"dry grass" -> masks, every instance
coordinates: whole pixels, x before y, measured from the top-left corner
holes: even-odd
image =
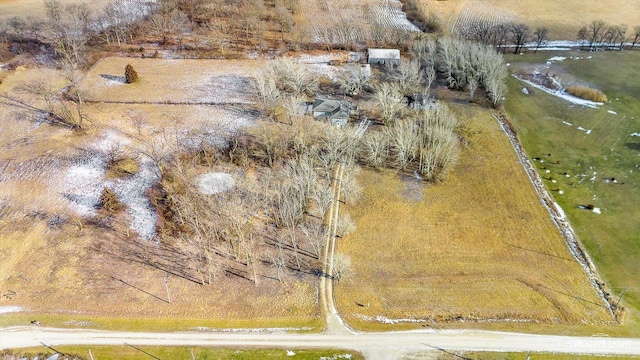
[[[212,286],[202,286],[171,272],[164,271],[150,265],[153,256],[162,257],[169,264],[175,253],[158,249],[157,244],[135,238],[129,230],[130,217],[126,212],[109,217],[83,218],[73,212],[64,196],[67,170],[79,159],[86,155],[86,150],[112,136],[122,142],[126,156],[144,160],[136,151],[144,151],[149,142],[161,139],[171,147],[188,145],[187,141],[213,140],[222,133],[250,124],[257,115],[241,106],[122,104],[90,103],[85,107],[90,120],[82,133],[33,121],[31,116],[14,116],[18,108],[0,105],[0,232],[0,296],[12,290],[18,294],[11,299],[0,297],[0,306],[21,306],[25,312],[1,316],[2,325],[27,324],[29,318],[42,318],[44,325],[147,329],[152,328],[184,328],[199,326],[261,327],[278,326],[317,326],[316,286],[314,278],[290,278],[284,286],[265,276],[257,284],[235,277],[223,277]],[[223,76],[247,76],[258,63],[155,60],[151,65],[147,60],[126,59],[106,61],[98,66],[113,65],[113,73],[124,77],[124,67],[130,60],[142,78],[138,88],[124,95],[120,92],[109,93],[109,86],[93,88],[91,73],[85,77],[83,84],[89,86],[98,100],[117,95],[116,100],[126,102],[164,100],[163,95],[186,93],[185,101],[198,100],[197,96],[224,93],[225,89],[218,89],[207,82],[216,77],[223,77],[222,85],[234,83]],[[14,88],[23,81],[46,76],[57,82],[60,74],[48,70],[26,69],[11,73],[0,87],[0,93],[17,94]],[[171,300],[168,304],[164,279],[168,280]],[[31,104],[34,100],[26,94],[18,94]],[[146,254],[145,249],[157,251],[154,255]],[[144,73],[155,68],[157,73]]]
[[[422,0],[424,6],[440,13],[449,29],[453,27],[459,15],[467,8],[489,7],[503,13],[514,13],[520,21],[524,22],[533,28],[540,26],[546,26],[551,30],[550,37],[556,39],[575,39],[580,28],[592,21],[600,19],[612,24],[628,24],[629,30],[634,26],[640,25],[640,6],[636,0],[618,0],[610,1],[604,4],[600,1],[593,0],[581,1],[577,0],[559,1],[537,1],[531,0],[521,1],[514,5],[513,1],[505,0],[450,0],[444,1]]]
[[[350,255],[356,273],[351,279],[337,283],[335,292],[337,307],[349,323],[366,328],[374,327],[376,315],[392,319],[420,319],[448,321],[493,319],[550,323],[607,323],[613,321],[584,272],[568,251],[563,239],[551,221],[517,159],[508,141],[488,111],[471,108],[456,107],[456,111],[461,113],[469,143],[462,153],[458,164],[445,181],[422,189],[422,201],[410,195],[414,180],[402,180],[393,172],[364,171],[360,179],[364,188],[364,199],[359,206],[348,209],[357,225],[357,231],[339,242],[338,251]]]
[[[110,57],[101,60],[87,73],[80,85],[81,89],[86,92],[88,101],[105,102],[193,103],[208,103],[219,104],[251,102],[250,79],[265,62],[250,60],[186,60],[127,58]],[[130,63],[139,75],[139,81],[132,84],[125,84],[125,66]]]
[[[45,9],[44,2],[40,0],[0,0],[0,19],[6,19],[18,16],[22,17],[31,16],[37,18],[44,18],[46,14]],[[110,2],[110,0],[99,0],[97,1],[85,2],[95,11],[99,10]],[[60,3],[66,6],[68,4],[80,4],[84,2],[80,0],[61,0]]]
[[[600,90],[582,86],[574,85],[576,86],[570,86],[566,88],[567,92],[572,95],[586,100],[603,103],[607,101],[606,95]]]

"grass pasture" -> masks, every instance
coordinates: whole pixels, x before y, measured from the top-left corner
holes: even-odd
[[[135,204],[144,204],[145,181],[136,182],[137,176],[109,180],[104,165],[105,153],[113,145],[118,145],[139,163],[142,173],[147,169],[148,153],[199,144],[200,140],[214,142],[219,135],[253,123],[257,116],[245,94],[252,91],[241,87],[247,81],[235,82],[238,75],[248,79],[257,62],[219,62],[108,58],[104,60],[85,76],[81,85],[90,89],[85,109],[89,120],[82,131],[75,131],[38,122],[31,113],[10,106],[0,105],[0,171],[0,307],[18,306],[21,312],[0,314],[0,327],[27,324],[35,318],[47,326],[142,330],[238,327],[271,327],[301,329],[319,328],[315,278],[291,278],[286,285],[274,286],[276,280],[264,277],[258,286],[247,280],[223,277],[211,286],[203,286],[174,272],[162,270],[149,264],[150,250],[171,265],[174,253],[162,250],[156,242],[136,238],[133,224],[146,211]],[[135,194],[123,214],[107,218],[91,203],[106,184],[118,182]],[[35,69],[20,69],[11,73],[0,86],[0,93],[8,93],[38,106],[38,101],[15,89],[23,81],[46,78],[57,84],[61,74]],[[108,85],[101,87],[97,82],[108,79],[98,76],[103,72],[124,77],[124,66],[131,61],[143,80],[131,91],[111,91]],[[179,93],[187,94],[180,99],[186,104],[166,104]],[[238,97],[228,102],[230,87]]]
[[[584,271],[568,251],[566,244],[541,203],[506,137],[489,111],[477,107],[455,106],[453,110],[461,116],[468,141],[461,154],[458,164],[443,182],[422,188],[415,179],[401,178],[394,172],[367,170],[361,173],[360,180],[364,190],[363,201],[348,210],[356,224],[357,231],[338,241],[337,252],[350,255],[355,273],[351,278],[336,283],[334,293],[338,310],[348,323],[359,329],[384,328],[383,323],[412,327],[438,322],[442,324],[465,322],[530,322],[552,324],[603,324],[612,322],[612,318]]]
[[[423,5],[429,10],[436,11],[444,19],[448,29],[452,30],[456,23],[464,22],[464,18],[476,14],[492,18],[507,18],[511,16],[535,29],[540,26],[547,26],[550,30],[550,38],[555,39],[575,39],[580,28],[592,21],[601,19],[611,24],[620,25],[625,24],[629,27],[628,31],[632,31],[632,27],[640,25],[640,3],[633,0],[619,0],[609,1],[605,4],[600,1],[592,0],[539,1],[529,0],[515,2],[507,0],[450,0],[444,1],[422,0]]]
[[[530,96],[521,92],[523,83],[510,78],[506,108],[526,150],[532,158],[551,152],[554,164],[538,164],[538,168],[548,187],[563,189],[563,194],[552,192],[556,200],[563,208],[581,241],[587,249],[603,279],[611,290],[613,298],[618,299],[626,289],[622,301],[630,310],[628,323],[637,330],[640,305],[640,279],[637,260],[640,256],[640,212],[638,206],[640,199],[640,138],[631,135],[640,131],[640,55],[635,52],[589,53],[591,58],[586,58],[583,53],[561,54],[568,57],[565,61],[554,64],[549,71],[545,67],[546,59],[553,54],[519,56],[506,58],[515,67],[531,67],[535,64],[542,69],[580,80],[591,87],[603,90],[609,101],[598,109],[577,106],[534,89]],[[600,209],[601,214],[583,210],[577,206],[591,204]],[[566,171],[571,177],[558,176]],[[591,130],[590,135],[578,128]],[[548,169],[551,175],[545,175]]]

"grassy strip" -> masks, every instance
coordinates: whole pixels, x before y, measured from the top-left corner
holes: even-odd
[[[334,359],[338,358],[365,359],[361,354],[353,351],[334,349],[313,350],[307,349],[280,349],[262,348],[258,349],[236,348],[227,349],[215,348],[191,347],[124,346],[55,346],[56,350],[64,354],[80,356],[84,359],[90,359],[89,350],[94,360],[109,360],[113,359],[124,360],[171,359],[197,359],[201,360],[216,359],[224,360],[229,359],[288,359],[292,358],[299,359],[318,359],[323,358]],[[43,347],[25,349],[15,353],[25,355],[34,354],[54,354],[51,350]],[[288,351],[292,351],[296,355],[293,355]]]
[[[302,332],[312,332],[321,330],[323,325],[319,318],[303,319],[253,319],[247,320],[215,319],[144,318],[117,318],[65,315],[35,314],[18,313],[0,316],[0,328],[4,327],[29,325],[31,320],[38,320],[41,326],[67,328],[77,328],[81,327],[94,329],[107,330],[136,331],[186,331],[198,328],[215,329],[240,328],[290,328]]]
[[[634,356],[598,356],[588,355],[566,354],[544,353],[514,353],[480,352],[459,352],[444,354],[438,359],[466,359],[473,360],[477,359],[488,360],[565,360],[615,360],[640,359],[640,357]]]

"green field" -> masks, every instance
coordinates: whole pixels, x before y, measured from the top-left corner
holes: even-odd
[[[555,71],[563,78],[600,89],[607,95],[609,102],[597,109],[576,105],[527,86],[530,96],[521,92],[525,84],[513,78],[508,81],[509,91],[505,107],[530,158],[539,157],[546,162],[534,161],[549,190],[566,213],[580,240],[589,253],[614,300],[621,298],[628,311],[625,321],[630,334],[640,335],[640,274],[638,264],[640,257],[640,193],[640,138],[630,134],[640,132],[640,52],[623,51],[600,53],[573,52],[534,54],[507,57],[506,61],[511,63],[511,68],[526,68],[531,70],[536,63],[540,71]],[[568,58],[551,66],[551,70],[545,68],[546,59],[557,55]],[[590,204],[600,209],[601,214],[578,208]],[[570,59],[571,55],[582,59]]]
[[[340,359],[344,358],[355,359],[364,359],[358,352],[333,349],[320,350],[298,349],[245,349],[241,348],[227,349],[192,347],[168,347],[134,346],[128,346],[55,346],[55,350],[63,354],[81,356],[87,359],[92,359],[108,360],[112,359],[123,360],[173,359],[192,359],[205,360],[216,359],[223,360],[246,359]],[[52,355],[55,351],[42,347],[21,350],[15,354],[30,355]]]

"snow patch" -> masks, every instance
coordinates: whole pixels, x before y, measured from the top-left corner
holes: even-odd
[[[565,57],[559,56],[555,56],[550,58],[546,62],[548,66],[554,62],[561,62],[565,60],[567,58]]]
[[[522,91],[523,94],[528,95],[530,94],[527,88],[525,87],[523,87],[521,91]]]
[[[17,312],[21,312],[23,310],[21,307],[17,306],[0,306],[0,314],[13,313]]]
[[[607,110],[608,113],[612,114],[617,115],[617,112],[616,112],[612,110]]]
[[[601,214],[601,209],[597,207],[594,207],[592,211],[597,214]]]
[[[539,89],[547,93],[552,95],[563,99],[575,104],[590,107],[596,109],[605,103],[591,101],[582,99],[568,94],[563,89],[559,90],[553,90],[537,84],[525,79],[520,78],[514,75],[514,77],[524,82],[529,85]]]
[[[290,350],[286,350],[286,355],[289,356],[295,356],[296,354],[295,352]]]
[[[207,173],[199,176],[195,180],[198,191],[202,194],[207,195],[211,195],[226,191],[230,189],[235,185],[235,181],[233,177],[229,174],[225,173]]]

